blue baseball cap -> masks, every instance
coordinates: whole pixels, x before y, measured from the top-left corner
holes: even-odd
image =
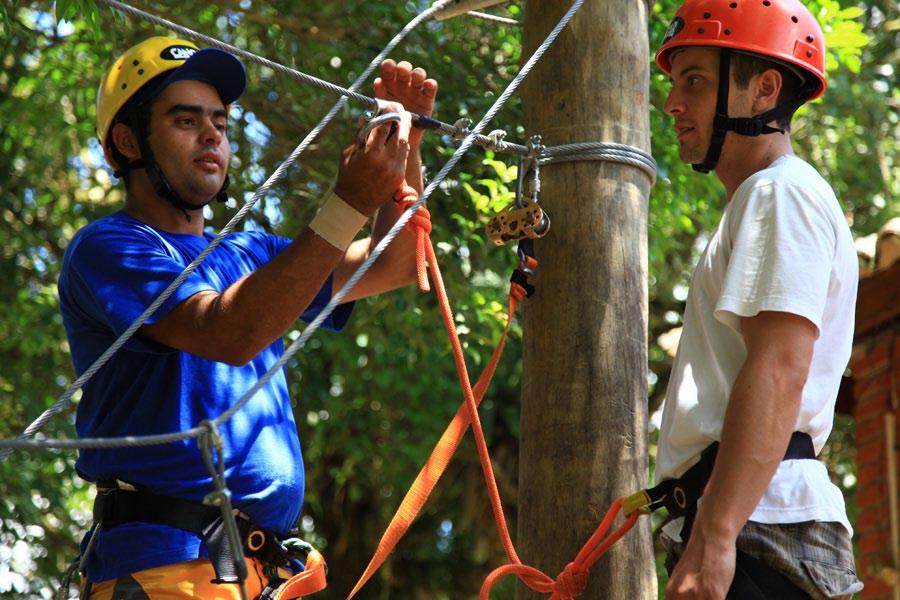
[[[241,61],[231,54],[220,49],[210,48],[195,50],[188,47],[171,46],[164,51],[176,54],[182,52],[190,54],[182,65],[150,82],[135,94],[134,100],[142,104],[151,101],[161,94],[168,86],[178,81],[191,80],[207,83],[216,89],[220,98],[225,105],[231,104],[241,96],[246,86],[246,71]]]

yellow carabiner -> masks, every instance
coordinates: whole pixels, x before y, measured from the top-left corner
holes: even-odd
[[[643,489],[626,497],[623,501],[622,506],[623,513],[626,517],[637,510],[642,514],[651,514],[650,504],[653,502],[646,490]]]

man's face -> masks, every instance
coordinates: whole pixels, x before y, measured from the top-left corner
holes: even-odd
[[[155,159],[172,188],[187,202],[201,204],[211,201],[220,189],[226,176],[230,153],[230,149],[226,133],[227,117],[226,109],[213,86],[198,81],[184,80],[169,85],[152,104],[148,140]]]
[[[702,47],[686,47],[675,52],[671,58],[672,69],[670,74],[671,88],[664,107],[665,112],[675,119],[674,125],[678,134],[679,156],[684,162],[696,164],[704,161],[711,141],[718,89],[720,52],[718,48]],[[747,88],[738,88],[732,76],[729,85],[727,114],[731,117],[748,117],[754,115],[752,102],[755,78]],[[742,142],[739,136],[730,133],[726,138],[720,154],[721,158],[740,156]]]
[[[674,118],[674,125],[678,135],[679,155],[682,161],[695,164],[703,162],[710,143],[717,96],[719,57],[718,49],[703,47],[688,47],[676,51],[671,57],[672,70],[670,74],[671,88],[663,110]]]

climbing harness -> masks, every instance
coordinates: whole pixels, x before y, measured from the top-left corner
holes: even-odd
[[[679,478],[666,480],[651,488],[637,492],[625,500],[625,512],[636,510],[646,513],[665,507],[672,518],[686,516],[685,531],[690,531],[697,502],[702,494],[712,472],[719,445],[716,441],[705,448],[701,454],[700,459]],[[782,460],[815,459],[816,455],[812,439],[806,432],[793,432]]]
[[[514,562],[496,569],[489,575],[481,589],[480,600],[488,600],[491,587],[505,575],[515,574],[532,590],[551,594],[551,600],[571,600],[579,596],[586,586],[589,569],[609,548],[632,528],[641,514],[647,514],[665,506],[672,517],[685,517],[685,524],[682,530],[684,539],[689,535],[698,500],[702,494],[711,474],[718,449],[717,442],[707,447],[701,454],[700,460],[679,478],[664,481],[652,488],[642,490],[629,496],[616,499],[595,531],[572,562],[568,563],[556,579],[552,579],[533,567]],[[811,437],[807,433],[793,432],[782,460],[816,459]],[[610,534],[609,529],[620,511],[624,517],[624,522]]]
[[[319,591],[325,587],[325,564],[320,554],[307,543],[294,536],[294,531],[287,538],[253,523],[249,517],[232,508],[224,476],[224,445],[214,421],[206,420],[199,425],[205,431],[198,441],[203,461],[213,480],[214,488],[200,503],[154,493],[120,480],[98,482],[93,511],[94,525],[89,544],[75,566],[82,574],[97,534],[101,531],[136,522],[156,524],[176,528],[196,534],[204,540],[215,572],[215,584],[238,584],[244,599],[248,600],[246,585],[247,569],[244,557],[255,558],[262,563],[270,583],[261,599],[289,599]],[[67,584],[73,573],[67,571]]]

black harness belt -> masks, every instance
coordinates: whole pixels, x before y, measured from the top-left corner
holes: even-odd
[[[202,537],[206,544],[210,560],[214,567],[216,575],[215,583],[234,583],[240,581],[234,566],[234,552],[229,543],[219,508],[174,497],[155,494],[147,491],[120,488],[116,483],[100,482],[93,512],[94,522],[104,529],[108,529],[132,522],[150,523],[176,528],[194,533]],[[265,564],[283,567],[299,556],[285,547],[274,532],[258,527],[243,515],[238,515],[236,521],[243,543],[245,556],[257,558]]]
[[[651,512],[665,506],[672,518],[684,516],[697,502],[702,495],[711,474],[719,446],[719,442],[715,442],[703,450],[699,461],[684,473],[680,478],[664,480],[656,486],[645,491],[650,501],[647,506]],[[816,459],[812,438],[807,433],[793,432],[784,456],[782,460],[807,459]]]

